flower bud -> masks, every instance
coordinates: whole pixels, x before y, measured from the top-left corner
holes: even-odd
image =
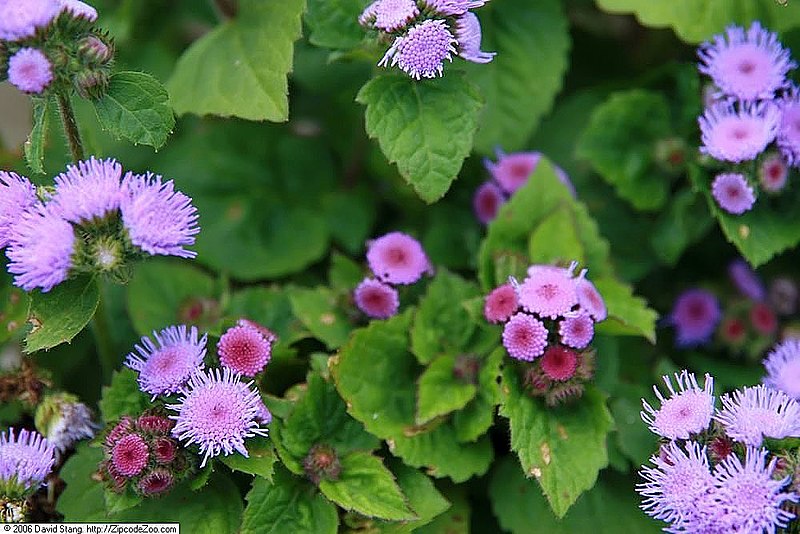
[[[669,174],[678,174],[685,168],[688,150],[686,143],[683,139],[676,137],[669,137],[658,141],[655,146],[655,158],[656,162],[662,170]]]
[[[99,99],[103,97],[107,91],[109,82],[109,76],[105,71],[99,70],[84,70],[76,75],[73,80],[74,86],[79,95],[83,98],[93,100]]]
[[[478,380],[478,375],[481,367],[480,360],[477,356],[467,354],[463,354],[456,357],[453,373],[454,378],[463,383],[468,384],[477,384]]]
[[[311,449],[303,462],[306,475],[314,484],[318,484],[322,480],[338,480],[341,470],[341,466],[337,455],[335,451],[331,446],[323,444],[316,444]]]
[[[78,54],[83,63],[91,65],[105,66],[114,58],[114,48],[112,40],[105,36],[96,35],[92,34],[81,40],[78,45]]]
[[[92,438],[98,427],[93,420],[92,413],[85,404],[78,402],[77,397],[66,393],[58,393],[47,397],[38,405],[35,415],[36,428],[43,434],[60,454],[70,448],[79,440]]]

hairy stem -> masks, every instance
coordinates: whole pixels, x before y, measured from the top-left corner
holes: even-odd
[[[59,110],[65,135],[73,161],[76,162],[84,159],[84,150],[72,104],[69,95],[63,91],[59,91],[57,95]]]

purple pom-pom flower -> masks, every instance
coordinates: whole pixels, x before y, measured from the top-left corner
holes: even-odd
[[[58,0],[0,0],[0,40],[14,41],[33,36],[38,28],[47,27],[63,8]]]
[[[517,313],[511,317],[505,326],[502,336],[503,344],[511,357],[519,360],[532,361],[544,353],[547,343],[548,332],[543,323],[531,315],[524,313]]]
[[[703,115],[698,119],[702,135],[702,145],[700,151],[718,160],[738,163],[755,159],[777,135],[780,113],[775,105],[759,103],[747,103],[736,106],[725,101],[706,109]]]
[[[729,264],[728,269],[728,274],[736,287],[742,295],[754,301],[760,302],[766,298],[766,289],[758,276],[748,264],[743,259],[736,259]]]
[[[491,181],[487,181],[480,186],[476,191],[473,200],[473,208],[477,218],[482,224],[487,224],[495,219],[500,208],[506,201],[501,189]]]
[[[121,181],[122,167],[115,159],[98,160],[93,157],[88,160],[79,162],[75,165],[68,165],[66,171],[55,178],[55,191],[48,205],[52,209],[66,220],[76,224],[87,223],[103,218],[119,209],[122,196]]]
[[[397,38],[381,60],[378,65],[385,67],[391,62],[391,66],[396,66],[413,78],[418,80],[422,78],[433,78],[442,75],[444,60],[452,61],[452,55],[457,54],[457,41],[444,20],[438,20],[428,19],[410,28],[407,33]]]
[[[48,440],[35,431],[22,430],[15,436],[14,428],[9,428],[7,432],[0,433],[0,496],[6,491],[15,489],[23,491],[38,489],[51,471],[55,461],[55,450]]]
[[[784,97],[779,103],[781,115],[780,123],[777,134],[777,144],[789,165],[796,167],[800,167],[800,89],[795,87],[788,96]]]
[[[752,208],[755,202],[755,196],[753,188],[749,184],[745,176],[739,173],[723,173],[716,176],[712,184],[712,195],[720,207],[727,212],[732,214],[739,215],[748,211]]]
[[[775,153],[769,155],[762,160],[759,166],[758,175],[760,185],[763,190],[769,193],[777,193],[784,189],[787,182],[789,171],[789,166],[782,155]],[[798,133],[800,134],[800,113],[798,116]],[[800,154],[800,135],[798,137],[798,154]]]
[[[364,25],[370,26],[388,32],[393,32],[403,28],[416,17],[420,14],[415,0],[377,0],[366,8],[360,17],[359,22]]]
[[[97,20],[98,14],[95,8],[79,0],[59,0],[63,11],[65,11],[71,14],[75,17],[83,18],[93,22]]]
[[[354,289],[354,299],[358,308],[370,318],[387,319],[393,316],[397,313],[399,306],[399,296],[396,289],[377,280],[366,278]]]
[[[469,10],[479,8],[486,4],[490,0],[422,0],[423,8],[433,14],[447,16],[463,15]]]
[[[760,446],[764,437],[779,439],[790,437],[800,437],[800,404],[783,392],[763,385],[752,386],[721,396],[723,408],[713,417],[724,426],[727,435],[734,440],[755,447]]]
[[[800,339],[787,339],[774,347],[763,362],[768,375],[762,379],[765,385],[783,392],[796,400],[800,400]]]
[[[482,34],[480,22],[476,15],[470,12],[466,12],[456,20],[455,36],[458,43],[458,55],[468,61],[481,64],[491,62],[497,52],[485,52],[481,51],[481,46]]]
[[[675,373],[674,377],[678,388],[673,387],[670,376],[666,375],[662,377],[669,391],[669,397],[664,397],[654,385],[653,390],[661,404],[660,408],[656,409],[643,399],[643,409],[640,413],[643,420],[648,424],[651,431],[658,435],[671,440],[680,439],[689,439],[692,434],[700,433],[708,427],[714,414],[713,378],[706,373],[703,388],[700,387],[694,374],[684,370],[680,374]]]
[[[0,249],[5,248],[9,243],[12,232],[23,213],[37,203],[36,189],[28,179],[11,172],[0,171]]]
[[[690,289],[681,294],[676,301],[672,311],[667,320],[675,327],[678,345],[684,347],[703,344],[708,341],[721,317],[721,313],[718,300],[711,292],[701,289]]]
[[[31,94],[40,94],[50,85],[54,77],[51,63],[45,54],[40,50],[33,48],[22,48],[13,55],[8,61],[8,78],[9,82],[23,92]]]
[[[369,242],[366,255],[369,267],[378,279],[386,283],[407,285],[412,284],[419,280],[423,274],[431,270],[431,264],[420,243],[412,237],[402,232],[391,232]]]
[[[578,349],[584,348],[592,341],[594,334],[594,322],[588,313],[580,312],[567,314],[559,326],[559,333],[562,344]]]
[[[520,305],[529,312],[553,319],[570,311],[578,302],[576,283],[571,270],[558,267],[546,266],[534,266],[528,270],[529,276],[516,288]]]

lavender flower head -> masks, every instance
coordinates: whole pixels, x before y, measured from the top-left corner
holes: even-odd
[[[529,276],[516,288],[520,304],[523,308],[529,312],[553,319],[570,311],[578,302],[578,296],[574,279],[570,270],[554,267],[556,268],[543,268],[536,270],[533,275],[529,270]]]
[[[743,259],[736,259],[729,264],[728,269],[729,276],[740,293],[747,298],[758,302],[763,301],[766,297],[766,289],[758,276],[748,264]]]
[[[21,91],[30,94],[40,94],[50,85],[54,77],[51,63],[45,54],[41,51],[35,48],[20,48],[8,61],[8,78],[9,82]]]
[[[762,189],[769,193],[778,193],[786,186],[789,173],[789,166],[782,155],[777,153],[772,153],[763,159],[759,165],[758,174],[758,178]],[[797,129],[800,134],[800,113],[798,116],[798,124]],[[800,135],[798,135],[798,143],[800,143]],[[800,144],[797,145],[800,149]],[[778,135],[780,136],[780,130]]]
[[[768,375],[763,379],[763,383],[767,386],[781,391],[793,399],[800,400],[800,339],[787,339],[774,347],[763,362]]]
[[[461,15],[465,14],[469,10],[479,8],[486,4],[490,0],[423,0],[422,2],[425,9],[437,15],[448,16]]]
[[[0,171],[0,249],[6,248],[10,241],[10,237],[15,226],[24,212],[33,206],[37,201],[36,189],[28,179],[11,172]]]
[[[69,271],[72,266],[72,257],[76,240],[74,231],[71,225],[47,207],[37,204],[23,214],[22,218],[12,230],[10,244],[5,253],[9,259],[8,272],[15,275],[14,284],[28,291],[38,288],[46,292],[67,279]]]
[[[496,52],[485,52],[481,51],[482,33],[480,23],[476,15],[470,12],[466,12],[456,20],[456,27],[455,36],[458,43],[458,55],[468,61],[482,64],[491,62],[496,54]]]
[[[98,18],[98,14],[95,8],[79,0],[59,0],[63,11],[69,12],[71,14],[75,17],[83,18],[93,22]]]
[[[0,433],[0,491],[0,495],[15,489],[21,492],[38,489],[51,471],[55,461],[55,452],[53,446],[37,432],[33,432],[23,429],[15,436],[15,429],[11,428],[6,432]]]
[[[732,214],[739,215],[748,211],[752,208],[756,200],[753,188],[749,184],[745,176],[739,173],[723,173],[716,176],[712,184],[712,195],[720,207],[727,212]]]
[[[701,61],[699,68],[700,72],[709,75],[725,96],[730,96],[743,101],[750,101],[760,99],[772,99],[775,91],[787,86],[786,74],[798,65],[791,60],[789,51],[781,46],[776,34],[765,30],[757,20],[745,33],[744,28],[733,26],[727,27],[725,36],[716,35],[711,43],[706,42],[697,50]]]
[[[431,264],[420,243],[412,237],[402,232],[391,232],[369,242],[366,255],[369,267],[378,279],[386,283],[395,284],[412,284],[419,280],[423,274],[431,270]]]
[[[718,300],[712,293],[702,289],[690,289],[681,294],[676,301],[668,318],[669,322],[676,328],[677,342],[679,346],[684,347],[703,344],[708,341],[721,317],[721,313]]]
[[[245,439],[256,435],[267,436],[268,432],[266,428],[261,428],[258,422],[262,416],[261,398],[257,390],[252,387],[252,382],[242,383],[238,374],[234,374],[227,368],[220,372],[219,368],[206,372],[201,371],[194,374],[186,387],[181,392],[182,396],[176,404],[167,405],[168,409],[176,411],[177,415],[169,416],[177,422],[171,434],[188,446],[197,444],[203,457],[200,467],[204,467],[208,459],[221,454],[228,455],[237,452],[248,458],[249,456],[244,444]]]
[[[364,11],[358,21],[363,25],[371,26],[386,32],[393,32],[403,28],[416,17],[419,15],[419,10],[414,0],[378,0],[368,6]]]
[[[560,322],[559,329],[559,335],[563,344],[577,349],[582,349],[589,345],[593,338],[594,334],[594,321],[588,313],[584,312],[571,312]]]
[[[391,66],[396,66],[413,78],[418,80],[422,78],[433,78],[442,75],[444,60],[452,61],[452,55],[458,53],[455,47],[458,43],[444,20],[438,20],[428,19],[414,26],[405,34],[397,38],[378,64],[384,67],[388,66],[391,59]]]
[[[399,306],[399,295],[396,289],[389,285],[370,278],[365,278],[356,288],[353,294],[355,302],[358,308],[370,318],[383,319],[387,319],[393,316],[397,313]]]
[[[37,429],[39,429],[56,451],[60,454],[69,449],[79,440],[92,438],[99,427],[93,420],[93,416],[91,410],[74,396],[64,393],[47,396],[36,409],[35,420]]]
[[[760,446],[764,437],[779,439],[790,437],[800,437],[800,404],[783,392],[763,385],[751,386],[720,397],[723,407],[713,418],[724,426],[726,434],[733,440],[755,447]]]
[[[694,374],[684,370],[679,374],[675,373],[674,377],[677,385],[677,390],[673,385],[669,375],[662,376],[670,394],[666,399],[657,388],[653,387],[655,393],[661,404],[660,409],[655,409],[646,400],[642,400],[644,410],[640,412],[643,420],[648,424],[651,431],[658,435],[671,440],[680,439],[690,439],[691,434],[698,434],[707,428],[711,422],[714,412],[713,378],[706,373],[703,388],[700,387]]]
[[[118,210],[122,197],[121,181],[122,167],[115,159],[98,160],[92,157],[87,160],[78,162],[77,165],[68,165],[66,171],[55,178],[55,191],[48,205],[52,209],[66,220],[76,224],[87,223],[103,218]]]
[[[488,159],[484,159],[484,166],[506,193],[512,194],[526,184],[529,178],[533,173],[542,157],[542,152],[522,152],[507,154],[498,148],[496,151],[497,161],[493,162]],[[575,189],[568,176],[560,167],[554,166],[555,172],[560,182],[565,185],[572,195],[576,196]]]
[[[491,181],[485,182],[477,189],[473,198],[473,209],[477,218],[481,223],[486,225],[495,219],[500,209],[506,200],[500,188]]]
[[[502,336],[502,342],[511,357],[519,360],[532,361],[544,354],[547,343],[548,331],[542,322],[531,315],[524,313],[516,313],[506,323]]]
[[[157,333],[153,332],[155,343],[147,336],[141,338],[141,343],[134,346],[137,353],[129,353],[124,365],[139,372],[138,382],[141,390],[154,396],[177,393],[196,371],[203,369],[203,362],[206,352],[207,334],[198,339],[198,331],[196,327],[187,328],[184,324],[179,326],[171,326]]]
[[[709,155],[717,160],[738,163],[755,159],[776,136],[780,119],[778,108],[771,104],[755,103],[746,103],[738,106],[725,102],[721,102],[705,110],[704,114],[698,119],[702,135],[701,153]]]
[[[163,183],[161,177],[150,173],[146,175],[135,175],[129,172],[122,181],[123,196],[120,205],[122,220],[132,243],[151,255],[170,255],[187,258],[195,257],[196,253],[183,247],[193,245],[199,231],[197,210],[188,196],[174,189],[174,184],[171,180]]]
[[[33,36],[38,28],[47,26],[59,14],[62,6],[58,0],[0,0],[0,40],[14,41]]]
[[[781,117],[777,135],[777,144],[789,165],[796,167],[800,167],[800,90],[796,86],[787,97],[779,102],[781,113]]]

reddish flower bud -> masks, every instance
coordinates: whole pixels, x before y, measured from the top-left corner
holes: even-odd
[[[331,446],[323,444],[316,444],[311,449],[303,462],[306,475],[314,484],[318,484],[322,480],[338,480],[341,470],[341,466],[336,452]]]

